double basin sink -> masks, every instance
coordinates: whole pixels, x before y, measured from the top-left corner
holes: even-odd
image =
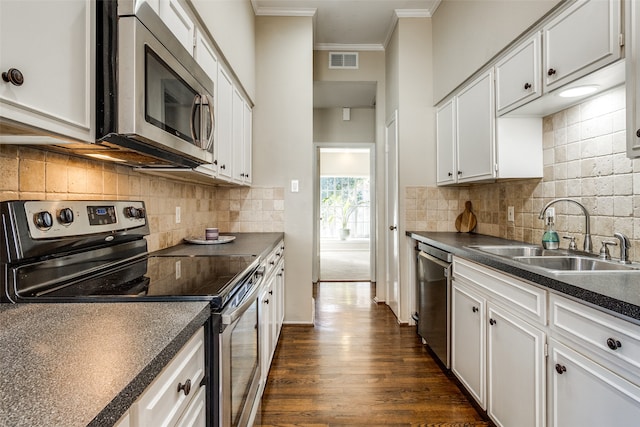
[[[597,272],[620,272],[624,271],[633,272],[640,272],[640,265],[636,264],[625,264],[621,263],[616,260],[606,260],[598,258],[594,255],[580,252],[558,249],[560,250],[548,250],[538,246],[526,245],[475,245],[467,247],[479,251],[489,254],[507,258],[517,262],[530,266],[543,269],[552,273],[574,273]]]

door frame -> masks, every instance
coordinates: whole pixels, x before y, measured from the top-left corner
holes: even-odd
[[[370,282],[376,283],[376,264],[377,242],[376,238],[377,222],[376,208],[377,204],[376,192],[376,143],[323,142],[314,142],[313,159],[313,249],[312,278],[313,283],[319,282],[320,262],[320,202],[319,198],[320,192],[320,149],[324,148],[369,149],[370,201],[370,242],[369,246],[370,256]]]
[[[401,312],[402,290],[400,286],[400,250],[399,185],[399,121],[399,114],[397,108],[388,118],[385,123],[385,160],[385,199],[386,203],[384,215],[385,219],[384,229],[385,261],[384,300],[394,313],[398,320],[401,319]],[[390,164],[389,154],[390,150],[389,143],[390,132],[393,133],[394,140],[393,155],[394,163]],[[390,193],[390,179],[393,173],[394,192]],[[393,218],[389,218],[390,209],[393,209]]]

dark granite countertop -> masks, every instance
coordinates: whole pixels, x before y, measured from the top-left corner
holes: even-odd
[[[207,244],[207,245],[187,243],[185,242],[175,246],[151,253],[152,255],[159,256],[201,256],[224,255],[254,255],[258,256],[268,254],[284,236],[284,233],[278,232],[272,232],[268,233],[222,233],[222,235],[236,236],[236,239],[228,243],[220,244]]]
[[[408,231],[406,235],[418,241],[434,246],[458,256],[483,264],[546,288],[550,291],[575,299],[601,310],[635,323],[640,324],[640,271],[636,272],[601,271],[595,272],[554,274],[545,272],[510,259],[483,253],[467,247],[471,245],[522,244],[521,242],[494,237],[471,233]]]
[[[210,307],[207,301],[176,302],[164,302],[17,304],[0,304],[0,425],[35,427],[112,426],[124,413],[189,339],[210,318]],[[152,254],[161,256],[267,255],[283,237],[284,233],[233,233],[236,239],[228,244],[202,245],[184,243]]]
[[[49,304],[0,304],[0,424],[8,426],[50,427],[95,426],[112,426],[124,413],[188,340],[210,317],[210,308],[206,301],[199,302],[89,303]]]

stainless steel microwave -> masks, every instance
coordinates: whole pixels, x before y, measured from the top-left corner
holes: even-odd
[[[108,1],[98,1],[96,33],[97,44],[96,55],[96,138],[98,143],[121,149],[130,153],[129,162],[135,164],[135,155],[139,156],[138,164],[142,166],[175,166],[191,168],[213,162],[214,111],[213,94],[213,82],[147,3],[141,1],[135,10],[133,0]]]

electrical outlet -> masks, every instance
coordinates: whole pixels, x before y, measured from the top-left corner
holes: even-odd
[[[178,206],[177,205],[175,212],[175,220],[176,224],[177,224],[181,223],[181,208]]]
[[[514,222],[515,221],[515,217],[514,206],[508,206],[507,220],[510,222]]]

